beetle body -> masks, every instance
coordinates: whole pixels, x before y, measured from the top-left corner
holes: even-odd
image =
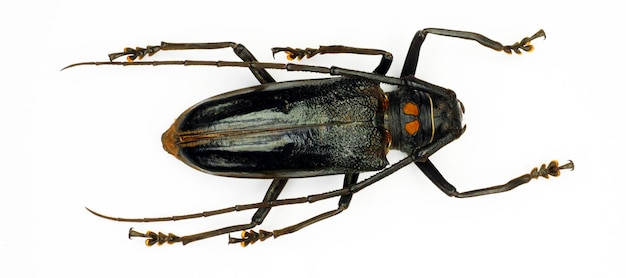
[[[196,169],[218,175],[261,178],[300,177],[352,173],[381,170],[388,165],[386,154],[391,146],[410,152],[433,141],[435,137],[434,118],[443,119],[445,125],[460,125],[460,110],[448,111],[456,117],[448,118],[442,113],[433,116],[433,99],[428,93],[404,89],[385,94],[377,82],[366,79],[339,77],[335,78],[270,83],[234,91],[210,98],[195,105],[183,113],[162,136],[163,147],[171,154]]]
[[[503,45],[477,33],[443,29],[429,28],[416,32],[399,77],[386,76],[393,59],[391,53],[382,50],[334,45],[303,49],[287,47],[273,48],[272,53],[285,52],[289,59],[310,58],[318,54],[340,54],[381,55],[380,64],[371,72],[332,67],[260,62],[243,45],[231,42],[201,43],[169,43],[143,48],[127,48],[122,52],[109,54],[110,62],[88,62],[69,65],[170,65],[236,67],[247,67],[261,84],[212,97],[200,102],[183,112],[161,137],[164,149],[191,167],[205,172],[224,176],[273,179],[262,201],[199,213],[158,218],[122,218],[106,216],[90,210],[94,214],[111,220],[135,222],[147,222],[189,219],[257,208],[249,223],[223,227],[218,229],[180,237],[170,233],[140,233],[131,229],[128,237],[144,237],[147,245],[180,242],[184,244],[199,240],[233,232],[242,231],[241,238],[229,237],[229,243],[249,244],[295,232],[314,223],[336,215],[348,208],[353,194],[379,181],[409,164],[414,164],[440,189],[449,196],[461,198],[472,197],[508,191],[539,177],[559,176],[561,169],[574,169],[572,162],[559,166],[557,160],[537,168],[504,184],[460,192],[448,182],[428,158],[441,148],[461,136],[466,128],[462,123],[463,107],[453,91],[416,78],[415,72],[421,47],[427,33],[475,41],[494,50],[508,53],[532,50],[531,40],[546,36],[542,30],[511,45]],[[252,228],[262,223],[272,207],[319,201],[339,197],[338,207],[282,229],[254,232]],[[344,180],[342,189],[296,198],[278,199],[289,178],[344,174]],[[215,49],[232,48],[241,61],[133,61],[163,50]],[[277,69],[328,74],[335,77],[322,79],[276,82],[266,69]],[[389,149],[397,149],[409,155],[390,166],[386,158]],[[380,87],[381,83],[397,86],[396,91],[384,92]],[[378,171],[366,179],[359,181],[359,172]],[[126,55],[129,62],[112,61]]]

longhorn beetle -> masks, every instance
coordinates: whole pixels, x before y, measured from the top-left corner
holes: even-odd
[[[150,222],[189,219],[251,209],[257,209],[250,222],[186,236],[149,232],[143,234],[130,228],[129,237],[144,237],[147,245],[180,242],[184,244],[219,235],[241,231],[241,238],[229,237],[229,243],[239,243],[243,246],[267,239],[295,232],[305,227],[338,214],[348,208],[353,194],[413,163],[446,195],[462,198],[505,192],[539,177],[558,176],[563,169],[575,169],[572,161],[560,166],[556,160],[537,168],[504,184],[460,193],[443,176],[428,158],[439,149],[461,136],[466,129],[461,120],[465,109],[453,91],[421,80],[414,76],[422,44],[428,34],[472,40],[492,49],[510,54],[533,51],[531,40],[546,36],[542,30],[511,45],[505,46],[482,35],[470,32],[429,28],[417,32],[412,40],[400,77],[385,76],[392,63],[392,54],[382,50],[335,45],[304,49],[287,47],[272,48],[273,54],[284,52],[289,60],[310,58],[318,54],[337,54],[344,53],[381,56],[380,63],[372,73],[331,66],[327,67],[309,65],[259,62],[245,46],[231,42],[205,43],[162,43],[158,46],[127,48],[122,52],[109,54],[110,62],[84,62],[70,65],[63,69],[81,65],[166,65],[240,67],[248,68],[261,84],[211,97],[196,104],[182,113],[162,136],[162,144],[166,151],[193,168],[207,173],[232,177],[273,179],[262,201],[194,214],[155,218],[120,218],[107,216],[88,209],[93,214],[110,220],[132,222]],[[252,228],[262,223],[272,207],[318,201],[339,196],[338,208],[282,229],[255,232]],[[297,198],[279,199],[279,195],[289,179],[335,174],[344,175],[343,187],[334,191]],[[226,61],[134,61],[161,51],[232,48],[242,62]],[[336,77],[280,82],[276,82],[266,69],[322,73]],[[407,157],[389,166],[386,155],[391,148],[407,153]],[[379,171],[367,179],[358,182],[359,172]],[[395,91],[383,92],[380,83],[398,86]],[[128,57],[126,62],[113,61],[124,56]]]

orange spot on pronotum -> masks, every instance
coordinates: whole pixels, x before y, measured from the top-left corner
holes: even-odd
[[[411,102],[407,102],[403,108],[403,110],[404,114],[416,116],[418,116],[419,112],[417,105]]]
[[[420,124],[418,120],[416,120],[406,123],[404,127],[407,132],[411,135],[415,135],[418,131],[420,126]]]

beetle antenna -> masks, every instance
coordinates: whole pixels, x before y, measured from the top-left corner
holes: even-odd
[[[104,65],[127,66],[156,66],[171,65],[194,66],[204,66],[227,67],[233,67],[275,69],[294,71],[306,71],[322,73],[329,73],[329,68],[307,66],[292,64],[279,63],[257,62],[220,61],[190,60],[167,60],[165,61],[136,61],[126,62],[106,61],[86,62],[82,62],[69,65],[61,69],[61,71],[72,67],[89,65],[96,66]]]
[[[112,65],[121,63],[119,62],[114,62],[116,63],[110,62],[79,62],[81,63],[77,63],[71,64],[61,69],[61,71],[63,71],[69,68],[76,67],[76,66],[93,65],[97,66],[98,65]]]

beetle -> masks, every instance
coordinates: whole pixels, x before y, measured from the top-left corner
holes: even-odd
[[[413,163],[441,190],[449,196],[463,198],[505,192],[539,177],[559,176],[561,169],[575,169],[572,161],[560,166],[556,160],[503,184],[460,193],[443,176],[428,158],[438,150],[462,135],[466,128],[462,121],[464,108],[453,91],[416,78],[415,73],[421,47],[427,35],[432,34],[475,41],[486,47],[509,54],[533,51],[532,40],[546,36],[543,30],[510,45],[503,45],[482,35],[471,32],[433,28],[416,31],[399,77],[386,76],[394,56],[383,50],[334,45],[308,48],[275,47],[271,53],[286,53],[289,60],[309,58],[319,54],[337,54],[344,53],[382,56],[373,73],[336,67],[326,67],[289,63],[273,63],[259,62],[245,46],[231,42],[205,43],[162,43],[157,46],[126,48],[121,52],[109,54],[109,62],[86,62],[73,64],[65,68],[83,65],[166,65],[242,67],[249,69],[261,85],[232,91],[203,100],[183,112],[162,136],[162,143],[165,150],[186,164],[200,171],[227,177],[273,179],[261,202],[193,214],[155,218],[121,218],[104,215],[87,208],[93,214],[111,220],[133,222],[147,222],[189,219],[251,209],[257,209],[250,223],[230,226],[187,236],[151,232],[143,233],[130,229],[128,237],[144,237],[147,245],[179,242],[183,244],[228,233],[230,243],[239,243],[243,246],[295,232],[305,227],[338,214],[348,208],[353,194],[406,166]],[[338,208],[282,229],[257,232],[251,229],[263,222],[272,207],[317,201],[339,196]],[[344,175],[343,187],[334,191],[297,198],[278,199],[280,193],[290,178],[302,178],[323,175]],[[231,48],[242,61],[136,61],[161,51],[196,49],[216,49]],[[327,78],[276,82],[266,69],[322,73],[332,76]],[[407,157],[391,165],[385,157],[390,148],[406,153]],[[384,92],[380,87],[381,83],[398,86],[394,91]],[[358,180],[359,173],[377,171],[374,175],[362,181]],[[230,237],[230,233],[241,231],[241,238]],[[113,61],[125,55],[127,62]]]

